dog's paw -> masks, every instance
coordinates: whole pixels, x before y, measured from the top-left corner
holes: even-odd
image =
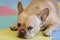
[[[10,30],[16,31],[19,29],[15,26],[13,26],[9,28],[12,29]]]
[[[44,29],[44,27],[42,27],[41,26],[40,31],[43,31]]]
[[[47,29],[46,27],[42,27],[41,26],[40,31],[43,31]]]
[[[46,29],[43,33],[44,36],[49,37],[51,36],[51,33],[47,30]]]

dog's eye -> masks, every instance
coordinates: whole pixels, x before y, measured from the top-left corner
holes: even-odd
[[[32,30],[34,28],[30,26],[29,25],[28,30]]]
[[[21,23],[17,23],[17,26],[20,27],[21,25]]]

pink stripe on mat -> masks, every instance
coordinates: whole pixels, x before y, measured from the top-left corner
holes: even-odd
[[[17,15],[17,12],[10,7],[8,6],[2,7],[4,6],[0,6],[0,15],[7,15],[5,16],[13,15]]]

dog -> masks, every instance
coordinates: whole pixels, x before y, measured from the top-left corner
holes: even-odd
[[[17,33],[18,35],[16,36],[23,38],[33,38],[41,29],[43,31],[43,35],[48,36],[46,37],[50,37],[53,31],[57,28],[58,28],[59,22],[59,20],[57,16],[58,12],[58,8],[57,4],[55,0],[32,0],[32,1],[28,7],[24,10],[21,2],[18,2],[18,19],[17,24],[12,26],[13,27],[10,27],[11,30],[18,31]]]

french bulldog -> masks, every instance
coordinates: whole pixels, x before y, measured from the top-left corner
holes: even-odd
[[[55,29],[56,31],[56,27],[57,28],[59,24],[59,20],[57,16],[58,12],[58,8],[57,4],[55,0],[32,0],[32,1],[29,6],[25,9],[23,7],[21,2],[18,2],[18,19],[17,24],[11,27],[10,26],[11,30],[18,31],[17,35],[18,34],[17,36],[19,37],[26,38],[32,38],[39,32],[41,31],[39,30],[43,30],[43,35],[47,36],[47,37],[51,36],[52,33]]]

